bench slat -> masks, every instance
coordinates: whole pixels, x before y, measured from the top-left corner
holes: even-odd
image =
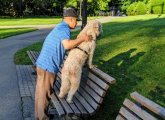
[[[79,93],[88,101],[88,104],[89,102],[91,106],[96,110],[101,106],[95,102],[93,98],[86,93],[86,91],[83,91],[85,90],[80,87],[79,89]]]
[[[59,100],[67,114],[70,114],[74,113],[70,107],[64,99],[60,99],[59,97]],[[56,97],[58,95],[59,91],[55,90],[57,91],[54,93]]]
[[[117,81],[115,79],[102,71],[95,67],[89,70],[94,73],[100,77],[104,80],[111,84],[113,84]]]
[[[33,64],[34,66],[35,64],[35,63],[40,53],[41,52],[31,51],[27,51],[27,53]]]
[[[74,112],[74,113],[79,115],[81,113],[78,108],[77,108],[75,104],[69,104],[66,100],[65,98],[65,101],[71,108]],[[58,93],[60,90],[60,85],[57,81],[58,87]],[[59,80],[58,79],[58,81],[59,81]]]
[[[76,96],[77,100],[82,104],[80,105],[83,105],[86,110],[87,110],[89,114],[93,114],[94,110],[90,105],[84,98],[85,97],[81,96],[77,91],[74,96],[75,98]],[[60,82],[59,79],[58,82]],[[73,99],[74,102],[74,97]]]
[[[73,101],[74,103],[80,111],[83,116],[87,116],[85,115],[89,116],[87,115],[88,113],[85,109],[80,103],[81,102],[77,102],[79,101],[75,98]]]
[[[123,107],[122,106],[119,112],[122,116],[123,116],[128,120],[141,120],[135,116]]]
[[[92,81],[89,79],[87,79],[87,83],[86,84],[90,87],[98,94],[101,96],[105,96],[105,94],[106,92],[98,86]]]
[[[86,83],[84,82],[85,80],[82,80],[80,84],[80,88],[81,86],[86,92],[87,90],[89,94],[92,95],[93,100],[94,99],[99,103],[101,103],[103,99],[101,98],[103,97],[100,97],[105,95],[105,91],[100,88],[93,82],[89,79],[87,79],[88,82]],[[56,75],[58,75],[61,80],[61,76],[60,72]]]
[[[80,114],[80,112],[74,104],[69,104],[64,97],[64,99],[60,99],[59,97],[60,102],[62,103],[64,107],[67,111],[68,114],[74,114],[72,113],[79,114]],[[54,87],[58,87],[55,92],[56,95],[60,94],[59,93],[60,86],[58,82],[56,82],[56,86]]]
[[[75,104],[79,109],[82,115],[87,115],[88,113],[82,105],[78,102],[76,98],[74,99],[73,100],[73,101]],[[56,84],[60,87],[60,83],[61,83],[58,77],[57,76],[57,80]],[[74,114],[80,115],[78,112]],[[60,89],[60,88],[59,87],[59,89]]]
[[[51,94],[51,99],[53,103],[53,104],[55,107],[59,115],[59,116],[63,116],[65,113],[63,109],[63,108],[59,102],[57,98],[54,94]]]
[[[125,99],[124,103],[123,103],[126,107],[132,111],[137,115],[144,120],[158,120],[156,118],[151,115],[141,108],[128,99]]]
[[[32,56],[30,51],[27,51],[27,53],[30,59],[34,66],[35,63],[35,61],[33,57],[34,56]]]
[[[88,86],[83,83],[81,83],[80,86],[84,87],[84,90],[93,97],[94,100],[98,102],[96,103],[102,103],[103,99],[103,98],[98,95],[95,91]]]
[[[100,79],[90,72],[89,71],[88,77],[100,87],[105,90],[106,90],[110,87],[109,86],[108,84],[104,82]]]
[[[120,115],[119,114],[116,118],[116,120],[127,120],[125,118]]]
[[[132,94],[131,92],[131,97],[139,103],[147,108],[158,115],[165,119],[165,108],[160,106],[160,105],[157,104],[153,102],[147,98],[146,98],[138,93],[137,92],[133,92]]]
[[[88,112],[90,115],[93,115],[95,111],[89,104],[90,103],[86,102],[86,101],[80,94],[79,95],[77,91],[75,94],[75,96],[78,100],[84,107]]]
[[[87,78],[87,80],[85,80],[85,78],[82,77],[84,79],[81,79],[81,82],[83,82],[85,86],[88,85],[91,89],[93,89],[97,94],[101,96],[105,96],[105,93],[107,93],[102,89],[99,86],[97,86],[97,84],[96,84],[88,78]],[[56,74],[60,77],[61,80],[61,75],[60,72]],[[84,81],[86,81],[84,82]],[[82,84],[82,83],[81,83]]]
[[[35,52],[37,51],[33,52],[31,51],[32,56],[33,54],[34,62],[34,66],[35,64],[35,63],[37,60],[40,53],[41,52]]]

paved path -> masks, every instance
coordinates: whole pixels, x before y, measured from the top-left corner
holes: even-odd
[[[21,111],[21,100],[19,91],[18,86],[17,78],[16,74],[16,70],[13,57],[16,52],[16,51],[40,40],[44,39],[47,34],[50,30],[51,29],[43,29],[30,33],[28,33],[0,40],[0,120],[21,120],[23,119]]]
[[[24,34],[11,37],[4,39],[0,39],[0,120],[23,120],[21,109],[21,100],[19,91],[15,65],[13,59],[14,61],[14,54],[20,49],[39,41],[44,39],[45,37],[54,26],[50,25],[46,26],[42,26],[36,27],[40,29],[37,31],[32,32]],[[110,21],[111,17],[107,17],[103,19],[98,19],[102,22],[105,22]]]

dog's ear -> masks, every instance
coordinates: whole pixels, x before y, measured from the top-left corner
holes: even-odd
[[[93,25],[95,34],[97,35],[95,36],[99,36],[101,34],[101,30],[99,30],[103,28],[100,28],[100,24],[102,24],[98,21],[95,21]]]
[[[95,33],[93,28],[91,28],[87,30],[87,35],[91,35],[92,36],[92,40],[96,40],[96,33]]]
[[[99,28],[99,22],[96,21],[94,24],[95,29],[96,28]]]

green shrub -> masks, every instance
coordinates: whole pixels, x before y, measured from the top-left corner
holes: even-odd
[[[162,6],[153,6],[152,9],[153,13],[156,14],[162,14]]]
[[[138,2],[134,10],[136,16],[137,15],[142,15],[146,14],[147,9],[146,5],[142,2]]]
[[[155,6],[162,5],[164,0],[150,0],[151,6]]]
[[[151,4],[149,3],[145,6],[147,6],[147,12],[145,13],[150,14],[151,14],[151,9],[152,11],[151,6]]]
[[[135,2],[131,4],[127,9],[127,15],[132,16],[130,15],[135,15],[135,10],[137,3],[138,2]]]
[[[151,13],[156,14],[162,14],[164,10],[163,11],[164,6],[163,5],[165,0],[150,0],[149,3],[151,8],[149,9],[151,9]]]

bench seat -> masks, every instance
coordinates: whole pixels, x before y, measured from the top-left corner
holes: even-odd
[[[126,98],[124,101],[123,105],[125,106],[121,107],[120,112],[119,110],[119,114],[116,119],[117,120],[165,120],[165,108],[155,103],[147,98],[143,96],[137,92],[134,92],[130,94],[131,98],[136,102],[133,102],[130,100]]]
[[[51,96],[51,100],[53,104],[53,105],[57,111],[58,115],[62,117],[62,116],[69,115],[74,115],[83,117],[87,118],[95,114],[100,107],[108,90],[111,85],[115,83],[115,79],[102,71],[96,67],[91,69],[84,67],[83,69],[80,86],[73,98],[73,103],[68,103],[66,100],[66,98],[62,99],[58,98],[58,96],[61,84],[61,72],[58,73],[54,87],[54,92]],[[33,63],[34,64],[39,54],[39,52],[31,51],[29,51],[27,52],[31,60],[33,60],[32,64]],[[62,63],[61,67],[61,69],[63,65]]]

